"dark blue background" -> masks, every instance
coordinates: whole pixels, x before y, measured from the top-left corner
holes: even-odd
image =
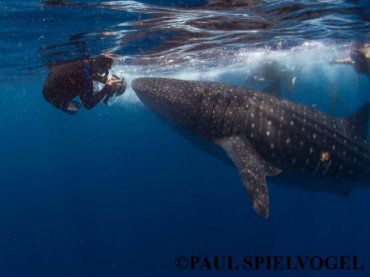
[[[174,257],[194,255],[198,256],[231,255],[240,258],[246,255],[356,255],[367,270],[358,276],[365,276],[369,269],[369,189],[355,189],[349,197],[292,189],[269,183],[271,203],[271,217],[267,220],[258,217],[252,209],[236,170],[193,146],[142,107],[126,108],[119,105],[107,106],[102,105],[74,116],[69,116],[55,109],[42,99],[40,82],[33,80],[2,90],[0,148],[1,193],[0,198],[0,268],[2,273],[126,273],[178,272],[174,266]]]
[[[369,188],[355,188],[348,197],[289,188],[269,183],[271,210],[270,218],[265,220],[256,215],[249,202],[236,170],[195,147],[140,105],[100,105],[89,111],[84,110],[72,117],[55,109],[42,98],[41,89],[47,74],[45,68],[38,68],[46,60],[38,47],[56,42],[52,29],[84,28],[62,17],[69,11],[56,12],[48,25],[40,24],[46,42],[35,41],[32,47],[33,37],[25,39],[23,33],[13,26],[10,30],[14,32],[14,41],[10,39],[0,45],[0,49],[9,49],[1,58],[9,61],[22,59],[23,64],[36,69],[34,75],[25,76],[22,70],[9,71],[9,67],[3,64],[0,109],[0,274],[15,276],[25,274],[38,276],[42,273],[72,273],[78,276],[90,276],[109,273],[164,274],[185,274],[176,269],[174,263],[176,256],[233,256],[237,259],[247,256],[286,256],[330,256],[356,256],[366,269],[360,272],[318,272],[330,276],[368,276],[370,267],[369,242]],[[337,69],[344,74],[337,80],[341,93],[339,116],[343,116],[353,111],[368,99],[369,79],[365,76],[358,77],[350,67]],[[326,91],[327,85],[319,73],[300,81],[294,100],[308,104],[318,104],[321,109],[329,111],[328,99],[315,92]],[[256,276],[286,276],[287,272],[280,271],[238,272],[236,274]],[[37,11],[33,17],[22,11],[19,15],[9,14],[18,18],[28,18],[25,26],[33,24],[41,18]],[[114,11],[108,11],[111,21],[123,20]],[[226,73],[217,81],[230,82],[230,77]],[[307,270],[305,276],[316,276],[317,272]],[[32,28],[33,33],[36,39],[40,29]],[[60,41],[65,41],[66,34],[59,34]],[[303,274],[291,272],[291,277]],[[360,94],[352,94],[354,87]],[[105,17],[102,22],[109,23],[109,19]],[[65,20],[58,23],[56,17]],[[184,271],[190,275],[195,272]]]

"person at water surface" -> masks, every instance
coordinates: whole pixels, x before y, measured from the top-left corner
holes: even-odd
[[[264,63],[255,70],[246,80],[247,84],[252,84],[261,83],[266,85],[262,89],[262,91],[273,95],[282,97],[281,96],[284,83],[287,92],[292,93],[294,89],[296,78],[295,73],[295,69],[291,70],[286,66],[275,60]]]
[[[85,58],[64,62],[53,62],[48,65],[49,73],[47,78],[44,84],[42,92],[45,99],[51,104],[69,114],[74,114],[78,112],[81,106],[79,102],[73,99],[78,96],[82,104],[86,109],[90,109],[97,105],[103,98],[105,104],[114,95],[119,95],[124,87],[123,81],[116,76],[108,77],[109,71],[113,63],[113,59],[106,55],[100,55],[94,58]],[[102,89],[94,93],[94,81],[104,85]]]
[[[350,57],[343,59],[332,60],[329,64],[347,64],[351,65],[358,74],[366,74],[369,78],[370,76],[370,43],[356,42],[352,48],[351,50]]]

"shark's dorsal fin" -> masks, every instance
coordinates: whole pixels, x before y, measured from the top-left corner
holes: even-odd
[[[368,130],[368,125],[370,109],[370,103],[365,103],[365,104],[361,106],[358,110],[346,117],[346,120],[348,123],[350,130],[354,132],[358,135],[362,137],[360,138],[366,139],[367,134]]]
[[[221,140],[217,142],[226,152],[232,160],[237,168],[249,198],[252,203],[254,210],[261,216],[265,218],[269,217],[269,200],[268,189],[266,185],[265,176],[268,175],[274,175],[279,174],[281,170],[271,166],[263,159],[259,155],[246,139],[237,136],[233,136]]]

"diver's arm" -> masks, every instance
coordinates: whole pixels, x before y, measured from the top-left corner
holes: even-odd
[[[95,81],[99,82],[103,84],[107,84],[106,83],[108,79],[109,71],[107,68],[104,72],[102,72],[97,69],[95,70],[96,69],[92,70],[92,72],[91,76],[93,81]],[[98,72],[102,73],[100,74],[96,73]]]
[[[90,109],[97,105],[107,94],[109,94],[110,89],[108,86],[104,86],[100,91],[94,94],[93,91],[87,93],[83,93],[79,96],[83,105],[86,109]]]
[[[94,94],[93,89],[93,84],[92,80],[90,76],[88,76],[85,80],[85,89],[81,94],[80,92],[79,96],[83,105],[86,109],[90,109],[97,105],[110,91],[110,86],[106,85],[98,92]]]
[[[353,64],[353,62],[349,56],[348,58],[342,59],[336,59],[338,60],[332,59],[334,60],[330,61],[330,64]]]
[[[108,78],[107,79],[107,74],[102,76],[103,75],[96,74],[92,74],[92,78],[93,80],[101,83],[104,84],[106,83]]]

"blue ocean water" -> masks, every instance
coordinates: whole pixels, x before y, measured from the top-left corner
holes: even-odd
[[[226,164],[194,146],[144,107],[129,86],[125,94],[109,102],[71,116],[56,109],[44,100],[41,91],[48,73],[46,63],[57,60],[61,61],[108,51],[117,55],[111,71],[130,81],[138,77],[150,76],[215,81],[260,89],[260,84],[249,84],[245,81],[258,70],[258,66],[269,60],[277,60],[295,73],[296,79],[292,94],[283,86],[282,97],[340,117],[347,116],[369,100],[369,76],[357,74],[351,66],[328,64],[332,59],[348,57],[354,40],[368,40],[370,28],[369,1],[105,1],[17,1],[0,1],[0,273],[4,276],[29,276],[71,274],[75,276],[100,276],[109,274],[152,275],[156,274],[185,275],[231,274],[257,276],[299,276],[370,276],[370,227],[369,188],[356,188],[347,196],[291,188],[268,182],[272,213],[267,220],[261,218],[253,211],[236,169]],[[357,256],[363,270],[253,270],[180,270],[174,265],[178,256],[197,257],[231,256],[237,261],[246,256]],[[334,110],[332,94],[337,98]]]

